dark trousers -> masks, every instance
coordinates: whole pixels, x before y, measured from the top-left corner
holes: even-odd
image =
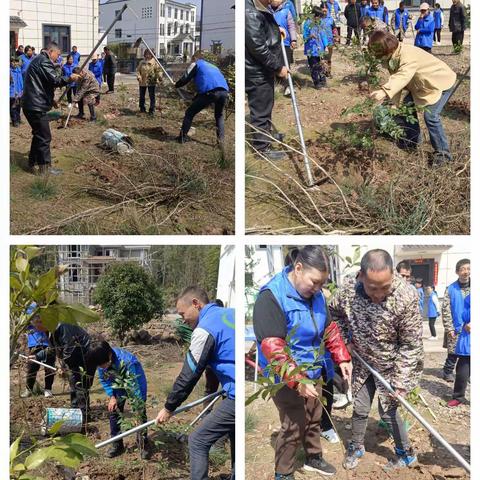
[[[453,398],[462,402],[466,402],[465,394],[467,386],[468,381],[470,378],[470,356],[458,356],[458,361],[456,367],[456,372],[455,381],[454,385]]]
[[[441,42],[441,33],[442,29],[435,29],[434,32],[434,41]]]
[[[463,45],[464,39],[464,32],[452,32],[452,43],[454,46],[457,45]]]
[[[42,366],[32,362],[27,362],[26,371],[27,371],[26,382],[26,386],[28,390],[33,391],[38,371]],[[51,390],[54,381],[55,375],[55,371],[44,367],[45,375],[45,390]],[[45,363],[53,367],[55,363],[56,358],[55,351],[51,349],[47,349],[46,360],[42,363]],[[39,352],[45,349],[47,347],[33,347],[29,349],[29,355],[35,355]]]
[[[256,149],[260,151],[268,149],[271,145],[271,141],[265,134],[270,135],[272,124],[272,112],[274,104],[274,76],[266,78],[255,78],[253,79],[245,78],[245,90],[247,95],[250,114],[250,122],[252,126],[260,130],[260,132],[254,131],[251,136],[252,140],[252,146]]]
[[[216,375],[210,366],[207,366],[205,370],[205,386],[204,395],[207,396],[216,392],[217,392],[220,383]],[[203,408],[205,408],[210,404],[212,400],[208,400],[203,403]],[[208,411],[209,414],[212,410],[213,406]]]
[[[436,337],[436,331],[435,326],[436,318],[438,317],[429,317],[429,327],[431,335],[431,336]]]
[[[146,112],[145,103],[146,92],[148,88],[149,99],[150,101],[149,111],[150,113],[154,113],[155,109],[155,91],[156,87],[154,86],[140,86],[139,89],[139,107],[141,112]]]
[[[347,32],[346,45],[349,45],[351,42],[352,34],[353,32],[358,40],[360,39],[360,34],[359,27],[353,27],[347,26]]]
[[[103,82],[106,83],[107,81],[107,75],[106,73],[102,73]]]
[[[117,397],[117,407],[114,411],[109,413],[110,433],[111,437],[118,436],[121,432],[121,426],[120,422],[121,414],[123,414],[125,407],[126,400],[125,396],[120,396],[122,397]],[[140,450],[143,449],[148,436],[147,429],[145,429],[137,433],[137,443]],[[141,415],[141,422],[143,423],[147,422],[146,408],[145,407]]]
[[[321,420],[321,431],[327,431],[333,428],[333,424],[331,419],[333,400],[334,382],[335,381],[331,380],[323,384],[322,389],[322,400],[323,408]]]
[[[448,375],[448,374],[452,374],[454,370],[457,363],[458,356],[455,354],[449,353],[445,361],[443,369],[444,373]]]
[[[115,77],[115,72],[111,73],[106,73],[106,80],[108,87],[108,91],[112,92],[114,91]]]
[[[312,80],[315,87],[322,86],[326,85],[326,74],[325,67],[321,58],[316,56],[308,56],[308,62],[310,69]]]
[[[77,88],[75,85],[67,90],[67,99],[68,103],[72,103],[73,95],[75,95],[77,90]]]
[[[214,104],[214,111],[216,126],[216,134],[218,140],[224,140],[224,110],[228,101],[228,92],[222,89],[220,90],[215,90],[202,94],[197,95],[185,113],[181,129],[183,136],[186,136],[190,128],[194,118],[198,113],[208,107],[209,105]]]
[[[231,450],[232,475],[231,479],[234,480],[235,448],[235,400],[231,399],[225,399],[207,416],[196,430],[190,434],[188,441],[190,458],[190,476],[191,480],[208,480],[208,461],[210,448],[223,436],[228,435],[230,440]]]
[[[21,112],[21,107],[19,99],[11,98],[10,99],[10,114],[11,120],[13,125],[17,126],[20,122]]]
[[[376,387],[373,375],[370,375],[355,396],[352,419],[352,442],[355,447],[359,447],[364,445],[364,439],[369,415],[376,390]],[[410,447],[408,436],[397,406],[392,407],[386,411],[383,408],[379,398],[378,405],[379,413],[382,420],[388,425],[389,429],[392,433],[396,448],[400,450],[409,451]]]
[[[305,399],[299,395],[297,391],[285,386],[272,398],[279,412],[281,424],[281,429],[277,437],[275,444],[275,472],[281,474],[285,475],[293,473],[296,455],[300,446],[302,445],[307,458],[317,457],[322,455],[322,450],[320,438],[323,407],[319,399]]]
[[[32,129],[32,138],[29,156],[29,166],[32,167],[35,165],[51,165],[51,160],[50,144],[51,142],[51,133],[48,118],[45,112],[26,110],[24,109],[25,116]]]
[[[84,105],[83,98],[80,98],[78,102],[79,115],[83,116],[84,114]],[[95,107],[93,104],[89,104],[88,106],[90,114],[91,119],[95,119],[96,118]]]

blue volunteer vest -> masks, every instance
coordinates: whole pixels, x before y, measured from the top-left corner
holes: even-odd
[[[415,46],[419,47],[423,47],[432,48],[433,44],[434,28],[434,21],[433,16],[429,13],[425,18],[417,20],[416,29],[417,33],[415,39]]]
[[[306,373],[311,380],[321,378],[323,369],[326,373],[328,380],[332,379],[334,374],[333,363],[330,352],[326,349],[324,354],[315,360],[315,353],[319,355],[327,319],[326,302],[322,292],[318,292],[310,301],[301,297],[287,278],[292,267],[286,267],[282,272],[274,276],[260,291],[270,290],[274,296],[285,315],[287,334],[292,334],[290,347],[293,359],[298,365],[305,363],[315,363],[319,367]],[[268,362],[262,352],[260,343],[256,342],[259,354],[259,365],[263,369],[267,366]]]
[[[470,333],[464,330],[463,326],[469,323],[470,323],[470,294],[464,299],[464,308],[462,316],[463,325],[459,336],[457,342],[455,352],[457,355],[466,356],[470,356]]]
[[[377,18],[383,21],[384,13],[384,8],[381,6],[379,6],[378,9],[374,9],[373,7],[369,7],[366,12],[367,12],[367,16],[374,18]]]
[[[438,298],[436,292],[431,292],[433,293],[429,296],[428,307],[428,317],[431,318],[435,318],[439,316],[439,313],[433,301],[434,296]]]
[[[24,54],[23,53],[20,57],[21,63],[22,61],[21,68],[21,72],[24,77],[27,70],[29,65],[33,59],[34,58],[33,56],[29,58]]]
[[[79,65],[81,55],[80,54],[78,51],[75,53],[73,51],[69,54],[73,56],[73,64],[74,66],[78,66],[78,63]]]
[[[95,63],[91,62],[89,65],[89,69],[94,75],[96,79],[100,86],[102,85],[103,78],[102,73],[103,75],[103,67],[100,61],[98,59]]]
[[[402,24],[403,26],[403,30],[406,31],[408,24],[408,17],[409,15],[408,10],[404,9],[402,13],[399,8],[395,10],[395,29],[399,29]]]
[[[10,68],[10,74],[12,78],[12,82],[10,84],[10,98],[15,98],[15,96],[19,97],[22,96],[23,90],[23,78],[22,73],[20,67],[16,67],[14,68]]]
[[[433,14],[434,22],[435,29],[441,29],[442,27],[442,15],[443,11],[441,9],[439,10],[434,10]]]
[[[289,47],[291,44],[291,39],[288,27],[288,19],[289,9],[282,5],[282,6],[277,9],[274,13],[274,17],[278,25],[284,29],[286,33],[286,36],[284,40],[284,45]]]
[[[448,292],[450,300],[450,306],[453,324],[456,332],[459,333],[463,325],[463,321],[462,317],[464,308],[464,298],[462,293],[461,286],[457,280],[448,287]]]
[[[360,5],[361,18],[362,17],[367,16],[368,13],[369,5]]]
[[[201,94],[205,93],[217,88],[222,88],[228,92],[228,85],[222,73],[217,67],[202,59],[196,61],[197,69],[195,80],[197,91]]]
[[[27,344],[28,348],[32,348],[42,346],[48,346],[49,344],[48,338],[48,334],[35,329],[34,327],[29,327],[27,335]]]
[[[219,380],[229,399],[235,399],[235,310],[231,308],[222,308],[213,303],[203,307],[200,311],[198,327],[207,331],[215,339],[215,348],[213,358],[210,359],[209,364]]]

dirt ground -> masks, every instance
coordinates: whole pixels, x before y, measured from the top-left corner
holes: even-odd
[[[374,401],[365,439],[366,454],[355,471],[347,472],[341,465],[350,434],[351,405],[343,410],[333,410],[332,418],[342,442],[337,444],[331,444],[322,439],[323,456],[336,467],[338,473],[334,478],[341,480],[383,480],[387,479],[406,480],[429,480],[466,479],[470,478],[449,454],[422,428],[418,422],[414,423],[410,415],[408,419],[412,425],[408,435],[418,457],[418,465],[398,474],[387,474],[381,468],[393,456],[393,442],[384,429],[379,426],[379,418],[376,399]],[[426,353],[424,373],[421,382],[421,393],[438,419],[434,420],[423,405],[414,406],[440,434],[468,461],[470,461],[470,406],[463,406],[450,410],[445,404],[451,397],[453,385],[444,381],[441,377],[441,371],[446,353]],[[246,480],[269,480],[273,479],[274,461],[274,444],[279,425],[278,412],[271,401],[267,403],[260,399],[247,407],[246,416]],[[323,477],[302,471],[304,452],[299,451],[296,475],[297,480],[304,480]],[[249,381],[246,387],[247,396],[253,392],[253,382]]]
[[[417,152],[409,153],[399,150],[393,141],[378,135],[373,136],[374,147],[370,150],[350,146],[347,131],[350,126],[362,131],[371,124],[371,117],[354,114],[342,117],[342,110],[367,100],[368,88],[361,87],[357,71],[350,57],[352,47],[341,46],[334,50],[332,78],[327,79],[327,89],[314,90],[302,45],[295,52],[295,63],[292,69],[307,152],[314,163],[313,174],[316,186],[305,190],[306,178],[302,156],[279,144],[274,148],[288,152],[288,159],[269,163],[247,147],[246,166],[246,218],[247,234],[306,234],[310,233],[371,234],[469,234],[470,96],[470,78],[465,79],[444,111],[442,120],[450,142],[454,161],[449,165],[434,169],[428,163],[432,150],[422,117],[420,121],[423,134],[423,144]],[[273,123],[276,130],[285,134],[284,143],[300,151],[300,147],[291,99],[283,96],[283,88],[277,85],[273,115]],[[470,60],[469,46],[459,55],[451,54],[451,46],[434,47],[433,53],[459,74],[465,72]],[[455,192],[455,197],[447,199],[439,193],[444,191]],[[380,76],[386,80],[385,72]]]
[[[157,89],[157,110],[153,118],[138,112],[138,86],[128,84],[118,84],[115,94],[102,95],[96,123],[73,118],[74,111],[67,129],[58,129],[63,120],[53,119],[50,124],[52,133],[52,155],[54,167],[63,170],[63,175],[49,178],[47,184],[26,171],[32,131],[22,114],[23,124],[18,128],[11,128],[10,146],[11,152],[11,234],[17,234],[188,234],[233,234],[234,224],[234,112],[229,112],[226,122],[226,147],[223,159],[216,144],[214,115],[211,107],[194,118],[192,141],[180,146],[175,140],[187,106],[170,87],[163,86]],[[130,155],[112,154],[100,148],[102,133],[110,127],[130,136],[134,143],[134,153]],[[65,121],[67,109],[64,105],[61,112]]]
[[[138,480],[142,479],[163,480],[168,479],[177,480],[189,478],[188,443],[177,439],[177,435],[185,431],[192,432],[188,425],[202,409],[202,405],[171,419],[162,429],[149,429],[149,435],[154,451],[152,458],[147,461],[141,460],[135,442],[135,435],[125,438],[126,453],[113,459],[108,459],[100,453],[97,458],[90,458],[81,465],[77,472],[71,476],[60,468],[50,465],[38,473],[51,480],[79,479],[86,480]],[[141,360],[148,380],[147,414],[149,419],[154,418],[162,406],[183,363],[184,348],[174,341],[153,345],[129,345],[124,348],[133,353]],[[17,363],[10,375],[10,434],[12,441],[23,430],[33,437],[41,439],[40,427],[47,407],[58,407],[69,408],[68,384],[64,384],[62,378],[56,377],[53,389],[54,397],[47,399],[42,396],[25,399],[20,399],[20,394],[26,386],[23,363]],[[95,444],[110,437],[107,404],[108,400],[96,376],[91,392],[91,410],[92,420],[88,425],[87,435]],[[219,448],[210,457],[210,475],[212,479],[219,480],[230,471],[229,445],[226,450]],[[203,397],[204,383],[202,378],[189,397],[188,402]],[[156,322],[150,322],[146,329],[151,333],[161,330]],[[43,387],[43,373],[41,369],[36,379]],[[103,330],[97,325],[93,330],[98,333]],[[130,411],[127,403],[126,412]]]

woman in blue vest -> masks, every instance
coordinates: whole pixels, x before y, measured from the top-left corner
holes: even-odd
[[[371,17],[372,18],[376,18],[388,25],[388,9],[384,6],[380,4],[382,3],[378,0],[372,0],[371,5],[367,10],[367,16]]]
[[[197,94],[192,103],[186,111],[178,139],[176,140],[180,143],[185,143],[188,139],[188,132],[195,116],[210,105],[214,105],[217,141],[220,146],[223,146],[224,138],[224,110],[228,102],[229,88],[226,80],[219,68],[203,59],[200,51],[197,51],[192,57],[192,62],[184,74],[175,84],[175,88],[181,88],[193,80],[196,86]]]
[[[443,27],[444,21],[444,16],[443,11],[439,3],[435,3],[435,8],[433,13],[434,23],[435,28],[434,31],[434,44],[441,46],[441,32]]]
[[[392,28],[397,37],[400,42],[402,42],[408,29],[408,25],[411,18],[409,13],[405,6],[405,2],[401,1],[398,8],[396,9],[392,18]]]
[[[458,329],[457,333],[458,337],[455,353],[458,357],[453,394],[451,399],[447,405],[451,408],[455,408],[462,404],[467,402],[465,395],[467,384],[470,378],[470,294],[464,299],[464,307],[462,315],[462,324]]]
[[[18,127],[21,122],[21,103],[20,101],[23,94],[23,78],[18,58],[11,58],[10,67],[10,115],[13,127]]]
[[[325,70],[326,75],[329,79],[331,77],[332,63],[334,48],[336,39],[339,39],[339,32],[336,25],[334,17],[328,15],[328,11],[326,2],[322,2],[320,6],[321,10],[320,27],[325,33],[328,40],[327,55],[326,57],[327,61],[327,66]]]
[[[420,9],[420,15],[415,26],[416,34],[415,41],[414,45],[430,53],[432,49],[435,26],[435,22],[433,16],[430,12],[429,8],[429,4],[425,2],[421,4]]]
[[[21,66],[21,71],[24,78],[25,79],[26,72],[30,64],[34,57],[33,56],[33,51],[31,46],[27,45],[24,50],[24,54],[20,56]]]
[[[92,58],[92,59],[89,65],[89,69],[94,75],[101,88],[103,81],[103,64],[101,60],[99,59],[99,55],[95,56],[97,57]]]
[[[121,433],[120,419],[124,411],[126,401],[135,402],[136,398],[140,401],[137,406],[138,411],[134,412],[144,424],[147,420],[146,407],[145,403],[147,399],[147,380],[142,365],[136,356],[125,350],[115,347],[111,347],[109,343],[101,338],[96,338],[90,345],[87,355],[87,361],[92,368],[97,368],[99,380],[105,392],[109,398],[108,408],[110,425],[110,434],[113,438]],[[145,460],[150,458],[151,453],[148,442],[147,429],[137,434],[137,443],[141,458]],[[122,438],[112,443],[107,453],[108,458],[112,458],[120,455],[125,451]],[[119,387],[126,384],[131,386],[128,390]]]
[[[42,362],[53,367],[55,365],[56,357],[55,350],[49,348],[49,339],[48,334],[33,327],[29,326],[27,330],[27,346],[29,351],[28,356],[36,357],[40,354],[44,354]],[[22,398],[27,398],[33,395],[37,374],[40,367],[37,363],[27,362],[26,389],[21,395]],[[44,367],[45,373],[45,382],[44,397],[52,397],[52,388],[55,376],[55,371],[48,368]],[[36,307],[34,303],[27,310],[27,314],[31,314]]]
[[[69,77],[71,76],[75,67],[73,55],[69,54],[66,59],[65,63],[62,67],[62,75]],[[72,92],[75,96],[77,89],[77,85],[74,81],[68,86],[72,87],[67,89],[67,99],[69,104],[73,103],[72,102]]]
[[[427,296],[428,294],[428,299],[427,314],[429,321],[429,325],[431,336],[428,340],[436,340],[437,338],[436,334],[435,323],[437,318],[440,314],[440,307],[437,293],[434,286],[427,286],[426,291]]]
[[[323,458],[320,437],[323,408],[322,399],[317,385],[321,383],[324,375],[334,377],[328,355],[340,367],[343,377],[349,381],[351,377],[351,357],[342,339],[337,324],[330,321],[325,298],[321,289],[328,278],[328,257],[319,245],[308,245],[294,250],[290,254],[291,263],[261,288],[254,307],[253,322],[259,356],[259,366],[269,374],[275,373],[277,383],[281,382],[285,385],[274,395],[273,400],[279,412],[282,425],[275,444],[275,480],[293,480],[295,460],[299,448],[302,444],[306,455],[304,469],[326,475],[335,475],[336,469]],[[289,373],[303,364],[309,366],[304,372]]]

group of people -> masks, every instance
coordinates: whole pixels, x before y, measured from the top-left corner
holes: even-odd
[[[55,100],[55,89],[66,87],[66,92],[69,110],[73,109],[73,103],[78,105],[78,118],[85,119],[85,106],[88,106],[91,122],[97,119],[95,108],[99,104],[102,84],[106,79],[108,87],[107,93],[114,93],[116,66],[116,58],[109,48],[105,46],[103,58],[97,56],[91,60],[87,69],[80,66],[80,54],[75,46],[62,65],[60,50],[56,42],[52,42],[35,57],[30,46],[25,47],[25,51],[20,57],[12,58],[10,69],[10,107],[12,124],[15,128],[21,121],[20,115],[21,109],[32,129],[32,140],[29,156],[29,170],[35,174],[37,165],[40,172],[58,175],[61,171],[52,167],[50,144],[51,140],[48,112],[59,105]],[[228,102],[229,94],[228,83],[218,67],[204,60],[201,52],[197,52],[192,56],[192,61],[185,73],[175,84],[175,88],[181,88],[191,81],[195,83],[197,94],[186,111],[177,141],[182,144],[189,140],[188,133],[195,116],[210,105],[214,105],[217,143],[222,149],[224,140],[224,112]],[[141,113],[146,113],[146,104],[145,99],[147,90],[150,98],[149,115],[154,116],[156,104],[156,88],[162,77],[162,71],[158,61],[147,48],[144,53],[144,59],[139,62],[136,72],[139,85],[139,108]]]
[[[431,54],[434,33],[440,42],[440,31],[443,25],[443,14],[438,5],[432,15],[428,3],[420,6],[420,16],[415,25],[416,32],[415,46],[408,45],[403,41],[411,16],[402,1],[392,17],[391,33],[388,26],[389,12],[380,0],[363,1],[358,5],[355,0],[349,0],[344,12],[347,19],[347,45],[351,42],[353,32],[359,38],[363,29],[370,53],[378,59],[390,75],[388,82],[370,94],[371,99],[380,104],[387,100],[396,106],[403,104],[413,107],[413,116],[417,118],[416,122],[402,122],[404,134],[398,142],[400,148],[415,151],[421,143],[421,132],[416,110],[423,111],[433,150],[430,160],[431,166],[438,167],[452,160],[449,143],[441,122],[441,113],[454,90],[457,78],[456,73],[444,62]],[[275,78],[284,83],[286,95],[290,93],[285,83],[297,44],[296,14],[290,0],[246,0],[246,23],[245,84],[249,107],[252,130],[252,146],[263,155],[273,160],[279,160],[285,157],[285,153],[272,147],[272,114],[274,103]],[[313,13],[302,23],[304,48],[314,87],[320,89],[326,87],[326,78],[331,75],[332,56],[334,44],[339,38],[339,20],[340,8],[337,1],[329,0],[311,8]],[[450,16],[450,29],[465,29],[466,16],[464,6],[457,0],[453,0]],[[288,65],[283,61],[282,42],[287,54]],[[455,36],[456,42],[463,41],[463,37]]]
[[[325,250],[319,245],[309,245],[292,250],[287,257],[285,268],[260,289],[253,311],[253,321],[259,355],[259,366],[268,376],[275,375],[275,382],[285,384],[272,398],[279,412],[281,427],[275,442],[275,480],[293,480],[298,448],[302,445],[306,455],[304,469],[328,476],[335,475],[337,469],[322,456],[321,436],[332,442],[338,442],[338,436],[330,431],[334,386],[344,383],[353,396],[353,413],[351,421],[351,436],[343,463],[345,470],[355,469],[365,453],[365,437],[368,419],[374,397],[377,392],[379,413],[393,437],[395,456],[383,467],[387,471],[398,471],[412,465],[418,460],[399,412],[398,396],[404,396],[418,385],[423,371],[422,315],[419,292],[410,282],[412,268],[407,262],[401,262],[395,271],[391,256],[384,250],[370,250],[362,256],[359,272],[348,275],[329,300],[324,287],[329,277],[329,259]],[[465,392],[470,373],[470,320],[469,261],[465,259],[457,263],[458,280],[447,288],[443,306],[446,335],[455,346],[453,355],[449,347],[449,365],[456,363],[457,373],[450,408],[466,402]],[[351,353],[358,355],[389,382],[397,396],[389,394],[384,385]]]
[[[189,437],[191,480],[208,480],[208,462],[210,447],[226,435],[230,440],[232,465],[232,480],[234,478],[235,424],[235,313],[233,309],[220,307],[217,302],[211,302],[205,290],[197,286],[186,287],[176,300],[176,310],[183,320],[193,331],[190,345],[182,368],[176,379],[163,407],[156,417],[156,425],[167,423],[176,410],[188,397],[204,372],[208,373],[206,395],[213,393],[222,385],[224,399],[208,413],[202,422]],[[136,402],[139,421],[146,423],[147,379],[139,358],[126,350],[112,345],[100,336],[93,336],[81,327],[72,324],[60,323],[53,332],[49,332],[37,311],[37,305],[31,305],[27,313],[32,316],[31,325],[27,334],[28,358],[53,366],[58,359],[61,371],[68,375],[70,388],[70,407],[82,410],[83,430],[87,428],[90,415],[90,392],[96,373],[108,399],[107,409],[109,416],[111,438],[121,433],[121,419],[127,401]],[[25,398],[34,395],[36,378],[40,366],[33,362],[27,362],[26,390],[21,395]],[[152,453],[152,446],[145,429],[137,434],[137,444],[142,459],[149,459]],[[45,397],[51,398],[55,374],[53,370],[45,367]],[[111,458],[121,455],[124,451],[123,439],[114,441],[105,454]]]

